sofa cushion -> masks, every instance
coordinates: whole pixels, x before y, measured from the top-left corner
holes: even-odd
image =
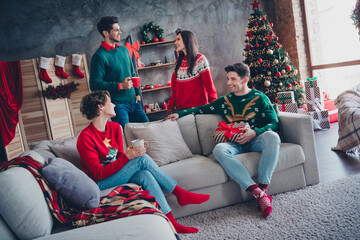
[[[279,160],[277,165],[275,169],[275,172],[284,170],[296,166],[305,162],[305,156],[303,150],[300,145],[289,143],[281,143],[280,147]],[[251,177],[256,177],[258,174],[258,170],[261,154],[262,153],[256,152],[250,152],[246,153],[238,154],[237,158],[241,161],[248,171]],[[215,160],[213,153],[209,157]]]
[[[25,151],[19,155],[20,157],[29,156],[40,163],[42,166],[46,164],[46,160],[43,158],[41,154],[33,150],[29,150]]]
[[[138,138],[143,139],[149,142],[149,145],[147,149],[147,154],[160,166],[174,162],[180,160],[191,157],[192,153],[186,144],[181,134],[177,121],[161,121],[141,123],[130,123],[126,124],[125,129],[126,140],[128,144],[133,140]]]
[[[216,160],[212,159],[199,155],[193,155],[193,157],[186,159],[167,165],[161,167],[161,171],[162,170],[176,181],[179,186],[187,190],[194,190],[203,188],[223,183],[229,180],[227,175],[221,166]]]
[[[80,160],[80,156],[76,146],[77,142],[77,138],[71,137],[73,138],[68,138],[61,142],[56,144],[50,145],[49,146],[49,147],[53,153],[54,152],[57,157],[64,159],[70,162],[75,166],[80,169],[81,169]]]
[[[0,213],[3,218],[11,229],[19,239],[31,239],[50,234],[53,224],[53,220],[47,204],[42,191],[36,180],[30,172],[24,168],[19,167],[15,167],[0,173]]]
[[[60,158],[54,158],[42,169],[42,173],[48,181],[63,198],[77,208],[82,209],[90,209],[94,208],[98,206],[100,201],[100,190],[97,184],[91,179],[82,171],[77,168],[72,164],[68,161]]]
[[[15,240],[17,239],[16,237],[2,217],[0,215],[0,233],[1,239],[11,240]]]
[[[195,121],[195,116],[191,114],[190,114],[177,120],[180,130],[184,140],[189,148],[193,154],[201,154],[201,148],[199,140],[199,138]]]
[[[213,138],[212,136],[217,127],[219,122],[224,120],[220,115],[214,114],[198,114],[195,116],[199,137],[200,143],[202,150],[202,154],[206,156],[207,156],[212,153],[214,147],[215,147],[216,143]]]

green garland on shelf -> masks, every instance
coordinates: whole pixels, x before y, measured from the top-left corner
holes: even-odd
[[[141,33],[140,34],[141,40],[142,38],[143,43],[149,43],[153,42],[164,41],[162,37],[162,35],[164,32],[164,30],[157,25],[154,25],[153,22],[148,22],[150,23],[146,23],[143,25],[143,29]],[[150,32],[154,34],[152,35],[154,35],[152,39],[149,38],[148,33]]]

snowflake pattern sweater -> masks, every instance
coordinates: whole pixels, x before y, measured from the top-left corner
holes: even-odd
[[[81,131],[77,141],[77,148],[80,155],[80,161],[82,170],[91,178],[96,182],[100,181],[109,177],[119,171],[129,160],[124,153],[122,134],[119,123],[107,121],[105,131],[99,131],[92,123],[87,127]]]
[[[185,54],[177,73],[177,76],[175,76],[175,71],[172,75],[171,82],[171,86],[172,94],[169,100],[169,109],[174,109],[175,106],[177,110],[178,109],[184,109],[204,105],[214,101],[217,99],[217,95],[216,91],[211,75],[209,63],[204,55],[198,53],[192,75],[187,73],[188,68],[187,57]]]
[[[252,89],[249,93],[242,96],[237,96],[232,93],[221,97],[213,102],[203,106],[191,108],[178,112],[180,117],[190,114],[219,114],[229,123],[243,121],[248,122],[251,128],[259,135],[264,132],[270,130],[277,132],[279,127],[279,123],[277,115],[267,96],[255,89]]]

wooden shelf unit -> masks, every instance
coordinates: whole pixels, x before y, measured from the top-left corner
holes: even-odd
[[[149,92],[159,90],[171,88],[171,86],[163,86],[165,87],[161,87],[150,89],[145,89],[141,91],[142,93],[147,92]]]
[[[157,42],[144,44],[140,44],[140,47],[144,47],[151,46],[161,45],[170,44],[175,42],[175,40],[171,40],[169,41]]]
[[[175,62],[171,63],[167,63],[156,65],[141,67],[137,69],[139,70],[143,70],[147,69],[156,68],[168,66],[175,65]]]

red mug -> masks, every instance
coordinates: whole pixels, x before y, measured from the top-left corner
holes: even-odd
[[[141,78],[139,77],[132,77],[131,80],[133,83],[133,87],[137,88],[140,87],[140,82]]]

